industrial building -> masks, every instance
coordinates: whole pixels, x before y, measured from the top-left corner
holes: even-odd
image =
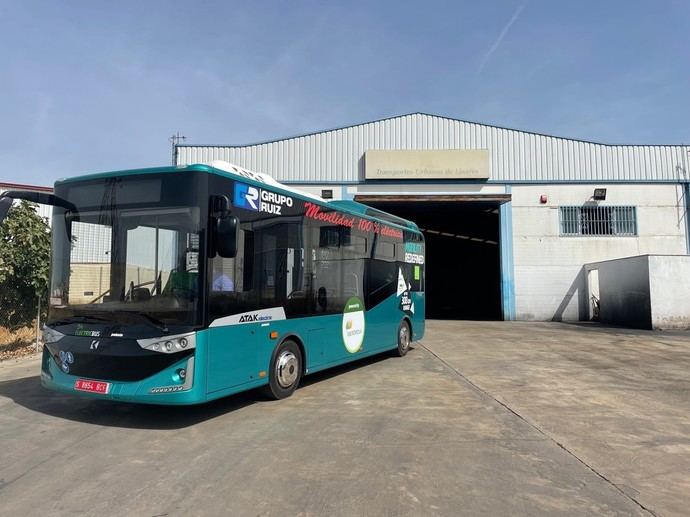
[[[686,255],[690,252],[688,145],[614,145],[569,139],[419,113],[405,115],[273,141],[244,145],[177,145],[174,160],[180,165],[223,160],[272,175],[275,179],[327,198],[357,200],[416,222],[426,235],[427,313],[428,318],[532,320],[579,320],[592,318],[599,289],[590,283],[597,264],[617,258],[650,255]]]

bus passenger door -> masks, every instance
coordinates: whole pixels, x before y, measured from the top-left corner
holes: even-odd
[[[367,301],[367,341],[371,349],[379,349],[390,348],[396,343],[399,320],[396,316],[398,309],[398,300],[396,296],[398,281],[398,269],[395,262],[375,259],[368,262]]]
[[[216,257],[210,261],[210,284],[208,300],[209,319],[208,338],[208,393],[240,385],[257,379],[258,372],[266,367],[262,365],[262,351],[257,349],[261,343],[259,330],[261,323],[253,321],[245,315],[257,313],[250,310],[257,305],[256,299],[257,294],[253,272],[257,267],[254,258],[254,232],[244,230],[239,233],[238,248],[243,251],[234,258],[226,258]]]

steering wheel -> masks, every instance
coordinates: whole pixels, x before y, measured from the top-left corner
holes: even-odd
[[[170,292],[173,297],[179,299],[185,299],[190,301],[194,299],[196,293],[191,289],[183,287],[171,287]]]

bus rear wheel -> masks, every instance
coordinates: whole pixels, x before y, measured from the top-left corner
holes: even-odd
[[[272,358],[269,373],[269,383],[264,389],[264,394],[268,397],[275,400],[282,399],[290,396],[298,386],[302,375],[302,355],[299,346],[294,341],[288,340],[284,340],[275,351]]]
[[[400,324],[398,329],[397,338],[397,345],[396,356],[402,357],[406,355],[410,348],[411,342],[411,331],[409,323],[404,319]]]

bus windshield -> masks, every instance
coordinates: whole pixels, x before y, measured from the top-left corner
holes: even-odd
[[[99,321],[125,325],[143,325],[167,332],[169,327],[190,327],[200,324],[200,302],[199,260],[201,216],[199,206],[169,205],[157,194],[155,206],[139,206],[128,198],[128,188],[119,188],[117,200],[113,200],[112,187],[100,185],[103,196],[98,207],[76,202],[84,193],[72,187],[68,198],[79,208],[76,215],[56,206],[53,221],[53,248],[49,319],[48,324],[88,321],[94,323]]]

